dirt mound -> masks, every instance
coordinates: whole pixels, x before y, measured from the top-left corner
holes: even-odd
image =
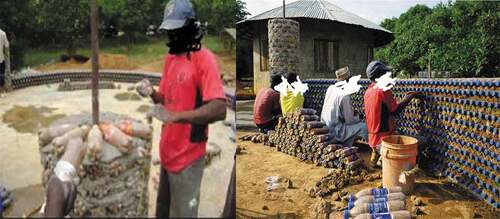
[[[114,54],[104,54],[99,54],[99,65],[100,69],[112,69],[129,70],[133,70],[138,68],[137,64],[124,55]],[[36,68],[36,70],[43,71],[47,71],[67,69],[91,69],[91,61],[90,59],[84,63],[80,63],[72,59],[67,60],[69,61],[63,62],[59,62],[52,65],[47,65],[41,66]]]
[[[137,65],[126,56],[125,55],[109,54],[103,54],[99,55],[99,67],[102,69],[115,69],[128,70],[132,70],[137,68]],[[91,60],[88,60],[87,62],[83,64],[84,68],[91,68]]]

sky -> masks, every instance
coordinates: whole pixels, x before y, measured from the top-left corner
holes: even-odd
[[[423,4],[429,7],[433,7],[440,2],[447,3],[449,0],[327,0],[343,9],[362,17],[374,23],[378,24],[386,18],[397,17],[406,11],[411,7],[418,4]],[[253,16],[269,10],[273,9],[282,5],[283,0],[242,0],[246,3],[247,11]],[[297,1],[298,0],[286,0],[286,4]]]

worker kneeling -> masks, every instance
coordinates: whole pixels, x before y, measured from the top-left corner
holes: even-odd
[[[327,90],[321,114],[321,121],[325,123],[330,130],[330,133],[335,141],[339,142],[346,146],[352,146],[357,135],[365,140],[368,140],[368,131],[366,125],[357,114],[352,105],[351,94],[357,92],[359,89],[359,85],[357,85],[357,80],[359,80],[360,76],[351,77],[351,73],[348,67],[345,67],[336,71],[337,83],[330,86]]]

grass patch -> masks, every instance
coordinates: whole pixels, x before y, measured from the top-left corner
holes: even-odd
[[[150,38],[143,42],[133,43],[129,45],[122,39],[117,38],[113,39],[105,39],[100,41],[99,46],[99,53],[119,54],[128,56],[129,59],[135,63],[140,65],[152,62],[162,58],[167,53],[168,49],[165,45],[167,41],[166,39],[162,39]],[[55,46],[51,47],[42,47],[30,49],[25,52],[25,63],[24,67],[37,67],[42,65],[53,64],[59,61],[61,55],[66,53],[65,49],[61,46]],[[217,54],[223,52],[222,46],[217,36],[208,35],[203,38],[202,45],[208,48]],[[90,57],[91,54],[90,45],[87,47],[81,47],[77,49],[77,54],[84,55]]]
[[[43,106],[41,107],[36,107],[31,105],[27,106],[21,106],[15,105],[10,109],[3,114],[2,121],[15,130],[20,133],[29,133],[36,134],[40,128],[46,127],[56,120],[61,118],[65,116],[64,114],[50,114],[57,108],[51,108]]]
[[[144,113],[148,112],[151,108],[151,106],[149,105],[141,105],[137,108],[137,112]]]
[[[133,92],[121,92],[123,93],[119,93],[114,96],[115,98],[116,99],[120,101],[137,101],[141,100],[141,97],[135,93]]]

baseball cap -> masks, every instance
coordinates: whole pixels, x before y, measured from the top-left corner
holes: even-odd
[[[171,30],[181,28],[186,22],[186,20],[190,18],[193,19],[195,18],[195,13],[192,5],[189,0],[170,0],[165,7],[164,15],[162,24],[160,25],[159,29]]]
[[[370,79],[374,79],[379,77],[383,75],[390,70],[386,65],[381,62],[376,60],[369,63],[366,69],[366,73],[368,78]]]

